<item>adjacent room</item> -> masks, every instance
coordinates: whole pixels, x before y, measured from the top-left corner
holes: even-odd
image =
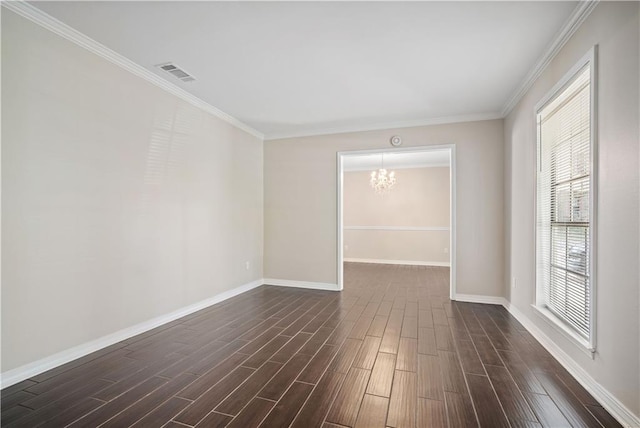
[[[453,147],[443,149],[433,146],[422,150],[393,150],[340,153],[342,161],[338,163],[342,191],[340,195],[342,213],[338,223],[341,234],[338,238],[342,252],[337,263],[347,270],[368,267],[357,264],[377,264],[391,272],[417,266],[430,267],[429,272],[438,277],[445,278],[450,297],[456,294],[451,281],[451,268],[450,248],[452,240],[451,220],[453,211],[451,207],[451,159]],[[354,277],[346,283],[359,280]]]
[[[1,393],[0,424],[4,427],[299,427],[303,428],[640,427],[640,1],[405,2],[43,1],[10,0],[1,2]]]
[[[449,250],[450,240],[450,175],[449,150],[434,150],[419,152],[383,152],[379,154],[345,155],[343,169],[343,221],[344,261],[349,262],[431,266],[450,266]]]

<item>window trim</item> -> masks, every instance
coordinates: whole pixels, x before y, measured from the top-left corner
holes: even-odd
[[[596,349],[597,313],[596,309],[597,293],[597,218],[598,196],[598,146],[597,129],[598,93],[597,62],[597,45],[594,45],[581,59],[574,64],[534,107],[534,122],[536,138],[536,153],[534,157],[536,176],[534,183],[535,190],[534,215],[533,227],[534,231],[534,243],[535,301],[533,305],[535,313],[539,315],[553,327],[583,350],[587,351],[593,359]],[[590,237],[589,254],[590,264],[589,269],[591,296],[590,303],[589,338],[585,340],[585,338],[552,312],[544,306],[544,299],[542,285],[538,279],[538,261],[537,252],[538,244],[537,239],[538,235],[537,218],[538,179],[539,175],[538,165],[540,138],[540,125],[538,121],[538,114],[563,91],[570,85],[572,81],[585,66],[589,66],[590,74],[590,184],[589,231]]]

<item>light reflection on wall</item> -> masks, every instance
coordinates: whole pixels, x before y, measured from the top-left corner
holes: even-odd
[[[154,126],[150,138],[146,161],[144,177],[144,193],[145,199],[161,190],[163,186],[167,184],[170,178],[181,174],[186,165],[188,148],[191,137],[199,132],[202,127],[202,112],[186,103],[178,103],[175,110],[158,112],[154,120]]]
[[[186,263],[187,252],[185,246],[186,225],[189,200],[188,178],[190,155],[198,152],[194,145],[201,133],[204,118],[201,111],[185,103],[176,103],[171,110],[165,107],[156,111],[147,149],[141,191],[138,207],[136,226],[132,231],[132,260],[134,267],[139,266],[143,271],[138,273],[148,278],[155,284],[171,284],[164,289],[171,290],[175,298],[185,297]],[[166,304],[166,298],[152,294],[146,297],[149,304],[160,307]],[[184,245],[174,245],[180,242]]]

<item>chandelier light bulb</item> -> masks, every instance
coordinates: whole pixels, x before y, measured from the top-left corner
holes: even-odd
[[[373,189],[379,194],[385,194],[395,185],[396,181],[395,172],[393,171],[388,171],[383,167],[376,171],[372,171],[370,177],[370,184]]]

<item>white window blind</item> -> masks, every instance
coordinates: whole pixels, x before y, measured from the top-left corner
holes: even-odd
[[[566,87],[551,98],[537,114],[538,134],[537,219],[537,269],[538,303],[586,340],[591,338],[592,319],[591,236],[592,199],[591,94],[591,70],[588,64],[577,73]]]

